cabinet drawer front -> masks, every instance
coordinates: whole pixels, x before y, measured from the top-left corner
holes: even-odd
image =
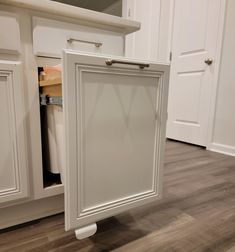
[[[3,53],[17,54],[20,53],[20,31],[19,24],[17,16],[11,13],[5,12],[0,11],[0,52]]]
[[[0,115],[1,119],[0,134],[1,143],[0,148],[0,203],[11,201],[27,197],[28,193],[27,163],[27,158],[25,127],[24,129],[25,112],[23,103],[24,99],[23,87],[21,79],[20,68],[19,64],[0,64]]]
[[[99,220],[158,199],[161,194],[161,175],[163,148],[165,140],[166,110],[168,83],[168,66],[164,65],[150,64],[148,68],[144,62],[140,65],[122,58],[111,61],[102,57],[83,55],[65,51],[63,56],[64,76],[63,84],[64,106],[66,169],[65,194],[65,217],[67,230],[90,224]]]
[[[38,56],[61,57],[63,49],[69,49],[88,52],[105,54],[116,55],[123,55],[124,47],[124,39],[122,34],[117,33],[88,27],[75,24],[62,22],[54,20],[46,19],[37,17],[33,17],[33,42],[34,54]]]

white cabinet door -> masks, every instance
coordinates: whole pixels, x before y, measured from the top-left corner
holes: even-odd
[[[12,63],[0,63],[0,116],[1,120],[0,127],[0,203],[23,198],[28,195],[27,161],[26,158],[26,147],[24,121],[26,115],[23,103],[24,101],[24,97],[23,88],[20,71],[21,69],[20,64],[11,62]]]
[[[65,51],[63,55],[63,90],[64,108],[66,168],[65,191],[65,214],[66,230],[83,227],[99,220],[158,199],[161,194],[162,159],[164,151],[168,78],[169,65],[151,64],[141,70],[138,65],[130,65],[131,62],[124,58],[116,58],[120,63],[110,62],[108,58]]]

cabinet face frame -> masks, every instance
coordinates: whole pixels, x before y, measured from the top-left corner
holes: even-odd
[[[64,50],[63,55],[63,94],[65,134],[65,216],[65,225],[66,230],[79,228],[105,218],[112,216],[129,209],[135,207],[148,203],[160,198],[162,190],[162,184],[161,186],[162,176],[163,156],[164,150],[167,101],[169,70],[169,66],[161,64],[150,64],[149,68],[145,70],[139,70],[138,66],[126,65],[116,65],[109,67],[105,66],[105,61],[111,58],[89,54],[84,54],[74,51]],[[94,72],[99,71],[111,74],[117,71],[121,72],[125,72],[127,76],[151,76],[158,79],[156,100],[155,123],[155,135],[153,151],[153,160],[154,172],[153,185],[152,189],[135,195],[131,195],[122,199],[99,204],[90,208],[83,208],[84,197],[82,188],[81,188],[79,179],[82,171],[82,165],[79,158],[83,158],[82,155],[83,150],[81,146],[82,132],[81,126],[83,117],[79,111],[79,100],[82,100],[82,92],[76,89],[76,85],[81,87],[81,75],[78,76],[78,72],[90,67]],[[116,60],[128,62],[127,58],[115,57]]]
[[[61,60],[62,48],[68,46],[72,48],[77,48],[77,42],[71,44],[75,46],[69,45],[64,37],[65,45],[61,46],[61,53],[48,53],[37,51],[38,45],[41,45],[41,42],[46,40],[39,36],[42,33],[38,32],[35,33],[37,26],[44,24],[48,21],[48,23],[44,28],[48,29],[49,28],[57,29],[63,31],[62,33],[58,35],[60,39],[64,36],[64,32],[70,34],[71,30],[68,29],[72,27],[77,29],[73,30],[77,35],[75,36],[76,38],[81,31],[85,31],[91,38],[92,36],[92,41],[98,39],[96,38],[98,35],[99,41],[105,42],[101,38],[105,38],[106,49],[104,52],[111,52],[122,55],[124,54],[124,34],[119,32],[114,32],[97,28],[93,28],[84,26],[71,22],[55,20],[42,17],[39,17],[32,15],[32,26],[34,27],[32,33],[32,42],[34,54],[42,57],[36,57],[36,63],[35,67],[41,67],[45,65],[53,65],[60,64]],[[53,196],[65,193],[64,192],[64,185],[62,184],[52,185],[44,188],[43,173],[43,167],[42,160],[39,161],[36,168],[33,172],[34,181],[34,199],[39,199]],[[37,134],[37,142],[39,142],[40,148],[40,159],[42,156],[41,150],[43,143],[41,137],[41,132]],[[89,51],[94,51],[94,45],[86,44],[86,46],[84,49],[84,45],[80,48]],[[102,53],[101,49],[95,47],[97,51],[96,53]],[[98,30],[100,34],[96,34]],[[38,94],[38,90],[36,90],[36,94]],[[40,40],[36,40],[40,37]],[[36,112],[39,113],[39,110]],[[56,48],[52,49],[55,50]],[[35,94],[35,88],[34,91]],[[41,131],[41,125],[40,128]]]
[[[29,196],[29,189],[27,153],[26,135],[25,126],[26,114],[24,97],[25,97],[23,85],[21,72],[22,70],[20,62],[0,61],[0,77],[5,81],[7,86],[6,89],[7,104],[1,104],[6,113],[8,112],[9,126],[10,124],[9,132],[11,139],[12,143],[10,145],[11,151],[11,155],[10,157],[13,161],[13,172],[12,174],[14,183],[14,187],[4,190],[0,191],[0,203],[4,204],[12,201],[21,199],[25,198]],[[1,143],[3,146],[4,144],[2,141]],[[4,172],[4,166],[2,171]]]

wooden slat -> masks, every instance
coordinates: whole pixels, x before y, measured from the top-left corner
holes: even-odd
[[[42,89],[42,94],[44,94],[50,96],[62,96],[62,88],[61,84],[56,84],[48,86],[43,86]]]
[[[62,84],[62,80],[61,77],[58,77],[56,78],[44,80],[39,81],[39,86],[43,87],[44,86],[56,85],[60,84],[60,85]]]

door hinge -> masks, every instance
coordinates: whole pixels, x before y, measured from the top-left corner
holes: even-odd
[[[131,17],[131,10],[132,9],[128,8],[128,17]]]
[[[172,52],[170,52],[169,56],[169,60],[172,61]]]

